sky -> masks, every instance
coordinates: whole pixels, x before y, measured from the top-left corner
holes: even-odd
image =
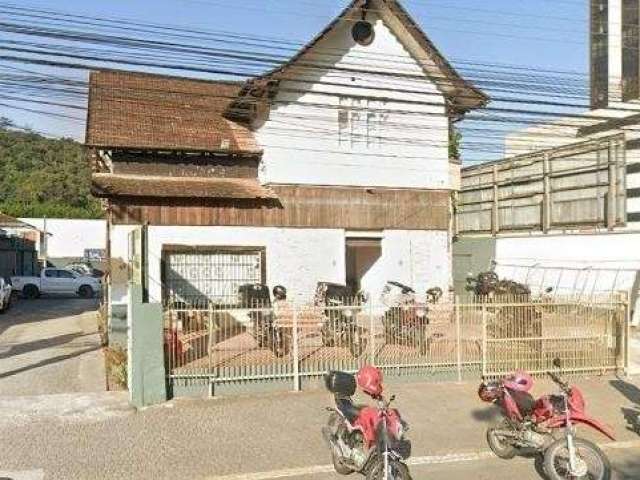
[[[588,75],[588,0],[405,0],[401,2],[444,55],[455,65],[463,69],[467,62],[515,65],[542,70],[555,70],[577,72],[582,75],[586,86]],[[67,0],[20,0],[16,5],[23,7],[29,6],[92,16],[106,16],[192,28],[280,38],[303,43],[310,39],[345,7],[347,0]],[[67,136],[82,141],[84,134],[84,122],[50,117],[0,106],[0,116],[7,116],[19,125],[27,126],[52,136]],[[29,69],[87,79],[87,73],[83,71],[66,71],[28,65]],[[5,106],[30,107],[17,101],[6,101]],[[2,52],[2,39],[12,39],[6,32],[0,32],[0,56]],[[0,59],[0,67],[7,62]],[[187,71],[179,75],[191,76]],[[85,116],[75,111],[75,116]]]

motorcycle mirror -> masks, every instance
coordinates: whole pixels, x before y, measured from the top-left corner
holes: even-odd
[[[555,359],[554,357],[552,364],[557,368],[561,368],[562,363],[560,358],[556,357]]]
[[[553,287],[548,287],[545,289],[545,293],[551,293],[553,291]]]
[[[395,400],[396,396],[394,393],[390,398],[390,400],[388,401],[393,402]]]

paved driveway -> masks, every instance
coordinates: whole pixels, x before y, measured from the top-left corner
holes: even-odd
[[[99,392],[105,390],[104,364],[96,320],[97,301],[93,299],[65,298],[43,298],[35,300],[18,300],[10,311],[0,316],[0,397],[80,392]]]

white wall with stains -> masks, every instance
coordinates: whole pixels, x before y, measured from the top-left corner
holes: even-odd
[[[396,187],[445,189],[450,188],[448,153],[448,118],[445,113],[445,98],[388,27],[373,13],[369,13],[366,19],[374,25],[375,36],[372,45],[365,46],[355,43],[351,35],[352,22],[344,21],[322,39],[304,60],[307,64],[327,66],[321,70],[296,67],[287,71],[265,122],[255,126],[257,140],[264,150],[261,178],[264,183]],[[361,104],[360,116],[373,116],[355,128],[355,135],[341,135],[339,125],[340,103],[358,101],[357,97],[367,97],[368,106]],[[396,77],[376,75],[373,71],[395,73]],[[367,131],[367,125],[372,126],[375,131]]]

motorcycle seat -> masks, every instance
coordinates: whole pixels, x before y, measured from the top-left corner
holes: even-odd
[[[357,419],[361,411],[365,407],[357,405],[354,405],[351,398],[336,398],[336,405],[338,409],[347,420],[352,423]]]

